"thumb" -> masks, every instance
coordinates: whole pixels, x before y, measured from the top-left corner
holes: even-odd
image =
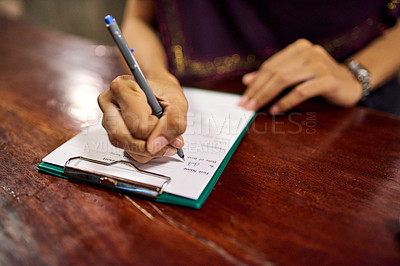
[[[179,136],[183,134],[186,129],[187,124],[186,117],[186,112],[177,108],[172,109],[167,107],[164,111],[163,115],[148,138],[147,143],[147,149],[151,154],[155,154],[167,145],[176,140]]]

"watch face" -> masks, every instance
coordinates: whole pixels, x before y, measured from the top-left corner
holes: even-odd
[[[368,71],[360,64],[357,61],[353,60],[348,65],[350,69],[357,78],[362,82],[368,82],[369,84],[370,79],[370,75]]]
[[[370,73],[360,64],[355,60],[352,60],[347,64],[350,70],[355,77],[362,83],[363,89],[363,96],[361,100],[362,101],[364,101],[366,96],[368,96],[370,93],[370,89],[371,89],[369,84],[370,82]]]
[[[360,81],[364,82],[368,82],[370,81],[370,77],[368,71],[364,69],[360,68],[359,68],[357,72],[358,72],[358,77]]]
[[[353,60],[349,62],[348,65],[351,70],[354,71],[358,68],[358,63],[355,61]]]

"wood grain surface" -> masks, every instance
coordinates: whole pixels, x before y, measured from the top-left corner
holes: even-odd
[[[249,264],[253,265],[278,264],[380,264],[400,265],[400,118],[362,108],[339,109],[319,101],[308,103],[283,116],[273,117],[267,115],[265,110],[260,110],[208,199],[200,210],[196,210],[148,201],[65,180],[38,172],[35,167],[43,157],[87,126],[98,122],[102,115],[97,105],[97,95],[106,88],[112,79],[123,71],[116,51],[111,47],[102,46],[83,39],[0,18],[0,265],[25,265],[196,264]],[[243,89],[237,81],[221,81],[217,83],[199,84],[206,88],[237,92]]]

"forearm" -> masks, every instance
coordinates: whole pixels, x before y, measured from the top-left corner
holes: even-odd
[[[350,58],[356,60],[367,69],[368,69],[371,75],[371,88],[375,89],[384,83],[400,71],[400,23],[398,20],[398,23],[384,34],[375,40],[366,47],[355,54]]]
[[[167,58],[162,45],[156,33],[152,27],[155,20],[155,5],[153,1],[149,0],[144,1],[138,0],[127,0],[123,21],[122,24],[122,31],[129,46],[135,50],[134,54],[143,72],[147,78],[163,78],[172,76],[168,71],[167,62]],[[128,74],[130,72],[128,68],[126,68]]]
[[[145,23],[139,19],[135,18],[132,18],[127,21],[124,21],[122,28],[123,33],[130,47],[134,48],[135,52],[134,53],[137,60],[147,78],[148,77],[161,74],[165,74],[168,70],[167,69],[167,62],[165,53],[161,44],[156,35],[150,27]]]

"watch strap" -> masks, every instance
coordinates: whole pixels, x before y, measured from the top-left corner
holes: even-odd
[[[370,80],[371,80],[370,76],[370,72],[357,61],[356,60],[352,60],[348,62],[347,61],[346,65],[349,69],[353,75],[362,85],[362,89],[363,89],[362,93],[362,97],[360,101],[365,101],[366,97],[371,93]]]

